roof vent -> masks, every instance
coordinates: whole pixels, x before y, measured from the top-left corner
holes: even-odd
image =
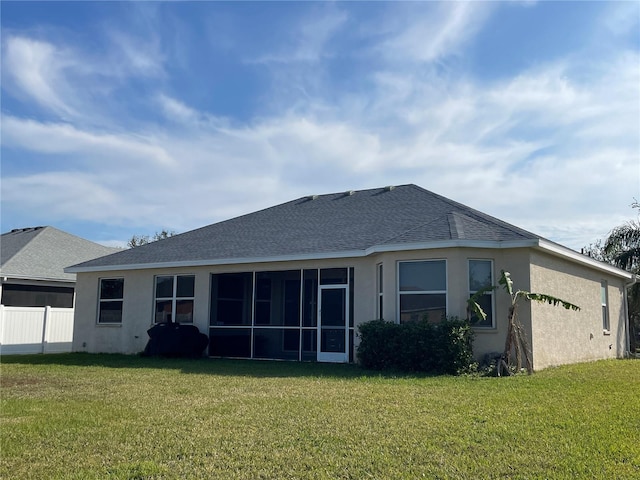
[[[354,190],[348,190],[350,191],[345,192],[345,196],[352,196],[356,193],[355,192]]]
[[[39,230],[44,228],[46,227],[41,226],[38,226],[34,227],[29,227],[13,229],[9,232],[12,233],[22,233]]]
[[[388,191],[387,192],[391,191],[395,189],[395,186],[392,185],[384,187],[384,191]]]
[[[318,197],[318,195],[311,195],[306,198],[309,200],[316,200]]]

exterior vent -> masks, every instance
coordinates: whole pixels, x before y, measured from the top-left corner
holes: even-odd
[[[310,200],[316,200],[318,197],[318,195],[311,195],[307,197],[309,201]]]
[[[38,226],[34,227],[29,227],[13,229],[8,233],[23,233],[27,232],[40,230],[46,228],[43,226]]]
[[[384,191],[390,192],[391,191],[395,189],[395,186],[391,185],[389,186],[384,187]]]
[[[345,196],[352,196],[356,193],[355,192],[354,190],[348,190],[350,191],[345,192]]]

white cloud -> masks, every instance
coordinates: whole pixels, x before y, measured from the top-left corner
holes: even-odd
[[[52,45],[48,43],[20,36],[9,36],[4,45],[3,70],[21,92],[31,98],[41,106],[62,116],[76,115],[75,110],[63,98],[63,91],[68,88],[65,81],[65,70],[74,66],[74,61],[64,52],[57,49]]]
[[[628,172],[637,170],[638,151],[634,151],[632,128],[626,128],[627,134],[612,138],[610,131],[617,118],[630,118],[638,113],[637,101],[622,101],[616,96],[633,81],[633,68],[628,60],[620,60],[618,76],[603,75],[592,85],[581,84],[571,77],[571,65],[550,64],[483,89],[464,79],[446,85],[447,95],[442,95],[443,87],[413,79],[412,93],[391,107],[384,96],[375,97],[373,106],[347,101],[328,109],[310,107],[311,114],[288,112],[243,125],[212,121],[210,116],[164,94],[157,95],[158,105],[171,117],[182,122],[182,129],[158,128],[153,136],[145,135],[143,128],[134,133],[85,131],[66,124],[49,124],[3,116],[3,142],[31,151],[88,157],[99,152],[103,162],[86,162],[83,175],[58,171],[45,175],[4,179],[3,202],[22,202],[26,196],[31,210],[49,208],[85,219],[99,219],[116,224],[144,225],[156,218],[173,229],[185,230],[308,194],[371,187],[386,184],[415,183],[533,231],[578,248],[589,243],[610,228],[608,210],[623,211],[637,192]],[[533,122],[544,133],[536,134],[526,122]],[[588,210],[590,221],[578,214]],[[126,176],[112,168],[121,165]],[[78,201],[90,194],[91,202]],[[588,133],[589,143],[581,138]]]
[[[291,33],[286,35],[284,46],[277,50],[257,57],[246,59],[247,63],[281,64],[298,63],[317,63],[325,57],[333,55],[327,47],[333,37],[346,23],[348,19],[347,13],[333,7],[319,11],[314,11],[313,15],[297,24]]]
[[[627,2],[611,2],[607,11],[601,21],[603,27],[616,36],[626,35],[637,29],[640,22],[640,3],[633,1]]]
[[[322,73],[334,39],[352,26],[346,13],[333,9],[303,27],[292,29],[290,48],[277,50],[259,59],[302,89],[315,80],[322,87],[285,104],[276,102],[268,115],[232,122],[196,107],[156,83],[140,99],[161,114],[141,122],[131,122],[128,130],[112,127],[129,114],[126,109],[104,121],[95,114],[100,105],[84,96],[78,104],[67,91],[90,88],[110,71],[119,82],[126,76],[161,77],[167,74],[158,41],[152,39],[136,52],[134,37],[115,34],[117,49],[106,54],[104,66],[94,60],[81,68],[73,50],[21,37],[4,60],[20,89],[36,102],[62,115],[86,111],[90,120],[75,116],[66,122],[34,120],[3,113],[2,145],[51,160],[44,173],[3,176],[2,205],[47,218],[72,218],[154,229],[156,224],[182,231],[310,194],[412,182],[578,249],[603,235],[624,216],[633,197],[638,195],[640,108],[640,60],[637,53],[620,49],[612,56],[595,59],[557,58],[500,80],[479,82],[464,72],[417,67],[458,54],[479,31],[491,9],[484,3],[449,3],[431,6],[429,16],[415,14],[414,5],[404,6],[412,15],[388,19],[395,26],[377,36],[367,33],[368,46],[377,39],[385,39],[376,49],[385,54],[367,74],[373,88],[331,92]],[[20,59],[21,50],[31,52],[31,60]]]
[[[3,203],[10,205],[14,209],[26,216],[33,210],[44,211],[45,217],[54,220],[58,220],[70,217],[82,220],[99,221],[114,221],[120,223],[127,210],[122,208],[117,192],[104,185],[103,178],[92,173],[86,174],[59,171],[14,177],[3,181]]]
[[[200,115],[197,111],[178,100],[162,93],[157,95],[157,101],[167,118],[171,120],[175,120],[183,122],[192,122],[197,121]]]
[[[391,37],[381,44],[381,51],[388,58],[394,61],[400,61],[435,62],[448,56],[458,54],[468,41],[474,37],[488,16],[492,7],[487,2],[443,2],[431,5],[434,8],[410,10],[411,14],[404,17],[406,24],[397,29]]]
[[[3,145],[21,148],[28,151],[46,154],[72,154],[88,161],[95,157],[102,158],[106,157],[119,164],[140,160],[149,165],[160,165],[166,167],[173,167],[178,164],[163,148],[155,143],[154,139],[120,133],[97,133],[80,130],[71,124],[57,123],[45,123],[3,115],[2,119],[3,133],[2,139]]]
[[[230,123],[226,118],[213,115],[207,112],[199,111],[187,105],[183,102],[164,93],[160,93],[155,96],[155,103],[159,106],[161,111],[165,118],[173,123],[180,124],[184,127],[194,129],[209,128],[215,130],[222,130],[228,127]]]
[[[111,30],[108,34],[111,39],[111,44],[113,49],[110,54],[109,65],[113,70],[112,74],[116,73],[122,76],[150,76],[152,77],[164,75],[164,57],[161,51],[160,43],[155,34],[147,37],[129,35],[117,30]]]

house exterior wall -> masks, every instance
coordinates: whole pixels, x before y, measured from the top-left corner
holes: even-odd
[[[97,273],[78,273],[77,280],[73,351],[79,351],[134,354],[143,350],[148,340],[147,330],[154,324],[154,277],[158,275],[195,275],[194,325],[203,333],[209,334],[211,273],[258,272],[319,268],[354,267],[354,324],[357,330],[358,324],[378,318],[377,265],[383,264],[383,319],[398,322],[399,303],[398,282],[398,263],[404,261],[437,260],[444,259],[447,263],[447,315],[463,318],[467,316],[469,260],[491,260],[493,264],[493,281],[497,284],[501,270],[510,271],[515,288],[549,294],[577,304],[583,309],[579,312],[568,311],[560,307],[524,302],[519,305],[519,318],[531,343],[535,369],[540,369],[548,366],[623,355],[626,342],[623,299],[624,280],[579,264],[527,248],[511,249],[449,248],[382,253],[362,258],[354,258],[177,268],[134,270]],[[510,304],[509,296],[500,288],[494,292],[494,328],[475,328],[474,355],[480,361],[487,354],[501,353],[504,348],[508,309]],[[123,320],[120,325],[97,325],[100,278],[124,278]],[[607,280],[611,325],[610,334],[603,333],[600,298],[601,280]]]
[[[211,274],[221,273],[277,271],[317,268],[354,267],[354,325],[373,319],[375,315],[375,303],[372,296],[375,291],[375,264],[366,258],[349,258],[336,260],[303,261],[226,265],[185,268],[150,269],[77,274],[77,295],[73,347],[73,351],[134,354],[143,351],[148,340],[147,330],[153,325],[154,311],[154,278],[158,275],[195,275],[195,282],[193,324],[203,333],[209,334],[209,319]],[[97,320],[99,296],[99,281],[104,278],[124,278],[124,291],[122,324],[117,325],[98,325]]]
[[[377,318],[377,264],[383,264],[384,319],[398,322],[398,263],[402,261],[444,259],[447,263],[447,315],[466,318],[468,291],[468,261],[474,259],[493,260],[493,276],[496,283],[501,269],[509,270],[519,288],[529,288],[529,251],[525,249],[498,250],[490,249],[448,248],[384,253],[364,258],[227,265],[205,267],[134,270],[97,273],[78,273],[73,350],[79,351],[134,354],[143,350],[148,340],[147,330],[153,325],[154,307],[154,278],[158,275],[195,275],[194,325],[202,332],[209,334],[209,320],[211,274],[253,271],[271,271],[313,268],[354,267],[354,326]],[[506,329],[506,315],[509,304],[507,296],[498,290],[494,295],[495,328],[476,328],[474,351],[479,361],[487,353],[501,352],[504,346],[504,333]],[[119,325],[97,325],[99,281],[103,278],[124,278],[123,320]],[[520,318],[530,336],[530,312],[526,306],[520,310]],[[356,335],[355,342],[356,348],[360,340]]]
[[[446,259],[447,263],[447,315],[467,318],[467,300],[469,296],[468,278],[469,260],[493,260],[493,284],[497,284],[501,270],[509,271],[515,284],[524,289],[529,288],[529,249],[491,249],[449,248],[447,249],[418,250],[399,252],[393,252],[377,255],[373,261],[373,266],[383,263],[383,274],[384,306],[383,319],[396,322],[399,310],[398,297],[398,263],[402,261]],[[494,294],[494,328],[475,328],[474,355],[477,360],[482,360],[485,355],[502,352],[504,348],[508,309],[510,304],[509,298],[503,290],[496,290]],[[527,334],[531,335],[531,315],[527,304],[521,308],[519,317]],[[369,303],[375,308],[375,300],[372,299]]]
[[[582,309],[578,312],[535,302],[530,305],[534,321],[531,337],[534,367],[539,370],[550,366],[609,358],[623,357],[626,344],[626,317],[624,305],[625,284],[623,279],[541,252],[531,252],[531,291],[551,295],[577,305]],[[601,296],[601,281],[606,281],[608,286],[608,303],[610,323],[610,331],[603,331]]]

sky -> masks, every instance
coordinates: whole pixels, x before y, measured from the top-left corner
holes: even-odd
[[[640,198],[640,2],[255,2],[1,2],[1,231],[45,224],[106,245],[123,246],[134,235],[150,235],[165,228],[179,233],[309,195],[412,183],[577,250],[606,236],[612,228],[638,216],[631,204]]]

